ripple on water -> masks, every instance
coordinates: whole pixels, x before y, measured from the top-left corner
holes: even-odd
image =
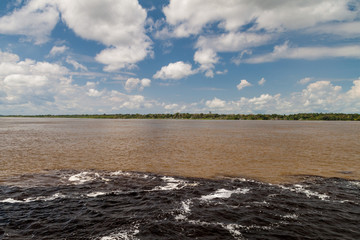
[[[209,239],[213,238],[230,239],[308,238],[343,239],[360,239],[358,224],[360,220],[359,195],[359,182],[335,178],[309,177],[298,183],[281,185],[271,184],[245,179],[227,178],[214,180],[164,176],[147,173],[94,171],[55,171],[18,178],[26,181],[13,180],[5,185],[0,185],[0,239],[22,239],[26,238],[47,239],[94,239],[98,240],[119,239]],[[53,179],[52,184],[43,179]]]

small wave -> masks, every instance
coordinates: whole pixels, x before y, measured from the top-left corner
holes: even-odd
[[[324,194],[313,191],[307,189],[303,186],[299,184],[296,184],[292,186],[294,187],[287,187],[282,185],[278,185],[283,189],[288,190],[293,192],[305,194],[308,198],[315,197],[316,197],[324,201],[328,201],[330,197],[326,194]]]
[[[232,194],[245,194],[249,192],[251,190],[247,188],[237,188],[236,190],[232,190],[222,189],[217,190],[215,193],[207,195],[202,196],[201,199],[201,200],[206,201],[212,200],[218,198],[230,198]]]
[[[94,192],[86,194],[87,197],[94,197],[106,195],[109,193],[103,192]]]
[[[293,213],[294,214],[287,214],[282,216],[282,218],[287,219],[298,219],[298,215]]]
[[[143,173],[131,172],[127,172],[119,170],[119,171],[110,172],[109,175],[112,176],[120,176],[133,177],[146,179],[151,177],[147,174]]]
[[[11,198],[8,198],[0,201],[0,202],[5,203],[26,203],[38,201],[52,201],[59,198],[65,198],[66,196],[60,193],[56,193],[50,196],[45,196],[31,197],[20,200],[15,199]]]
[[[174,179],[176,178],[170,177],[165,176],[161,178],[166,184],[165,186],[157,186],[150,191],[168,191],[181,189],[188,186],[196,186],[199,184],[197,183],[190,183],[187,181],[179,179]]]
[[[218,222],[207,222],[196,220],[189,220],[188,222],[195,225],[208,226],[219,226],[223,228],[229,232],[232,236],[234,239],[241,240],[245,239],[242,234],[240,230],[241,229],[245,228],[244,226],[236,224],[226,224]]]
[[[139,225],[136,225],[129,229],[120,230],[117,232],[112,233],[107,236],[104,236],[99,239],[100,240],[138,240],[138,238],[134,235],[137,235],[139,232]]]
[[[176,216],[175,217],[176,220],[186,220],[187,218],[187,214],[188,216],[191,212],[190,206],[192,203],[193,202],[189,199],[186,200],[181,202],[181,205],[180,214],[179,214]]]
[[[76,174],[69,177],[68,180],[69,181],[75,184],[83,184],[88,182],[93,181],[98,178],[100,178],[100,174],[98,173],[85,172],[81,172],[81,173]]]
[[[360,189],[360,181],[349,181],[349,184],[353,186],[359,187]]]

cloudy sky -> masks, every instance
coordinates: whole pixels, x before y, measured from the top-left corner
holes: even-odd
[[[352,113],[360,111],[360,1],[354,0],[192,0],[0,0],[0,114],[60,114],[83,113],[169,113],[177,112],[258,113],[338,112]]]

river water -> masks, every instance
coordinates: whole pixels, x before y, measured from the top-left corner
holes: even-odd
[[[282,121],[212,121],[190,120],[131,120],[20,118],[0,118],[0,239],[232,239],[277,239],[282,238],[315,239],[360,239],[360,122]]]

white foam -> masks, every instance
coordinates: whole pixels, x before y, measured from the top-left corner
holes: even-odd
[[[287,214],[283,216],[282,217],[282,218],[289,219],[297,219],[298,217],[298,215],[294,214]]]
[[[119,171],[111,172],[110,175],[115,176],[129,176],[132,175],[128,172],[124,172],[120,170]]]
[[[197,183],[189,183],[189,182],[171,177],[164,176],[164,177],[160,178],[167,184],[164,186],[158,186],[152,189],[151,191],[168,191],[181,189],[187,186],[196,186],[199,184]]]
[[[229,231],[232,236],[236,239],[244,239],[244,238],[241,233],[239,229],[239,228],[243,228],[243,226],[236,224],[222,224],[222,227]]]
[[[100,177],[99,173],[98,173],[83,172],[76,174],[69,177],[68,180],[69,181],[74,183],[75,184],[83,184],[87,182],[95,180],[96,178],[100,178]]]
[[[222,189],[217,190],[215,193],[207,195],[201,197],[201,200],[206,201],[212,200],[218,198],[222,198],[222,199],[226,198],[230,198],[232,194],[245,194],[249,192],[251,190],[247,188],[240,189],[242,188],[237,188],[236,190],[232,190]]]
[[[121,231],[114,233],[109,234],[111,235],[101,237],[100,240],[137,240],[139,239],[134,236],[139,233],[138,227],[140,226],[136,225],[132,228],[134,229],[119,230]]]
[[[93,192],[91,193],[86,194],[87,197],[95,197],[105,195],[109,193],[103,192]]]
[[[149,175],[145,174],[138,173],[126,172],[119,170],[120,171],[111,172],[110,175],[113,176],[135,176],[141,178],[145,178],[143,179],[149,178]]]
[[[60,198],[65,198],[66,196],[60,193],[56,193],[50,196],[44,196],[32,197],[26,198],[22,200],[16,200],[12,198],[8,198],[4,200],[0,201],[0,202],[7,203],[27,203],[37,201],[51,201]]]
[[[299,184],[295,184],[294,187],[286,187],[282,185],[279,185],[281,188],[292,191],[293,192],[305,194],[308,198],[315,197],[316,197],[324,201],[328,201],[330,197],[326,194],[323,194],[313,191],[307,189],[303,186]]]
[[[191,212],[190,206],[192,203],[193,202],[189,199],[186,200],[181,202],[182,206],[182,208],[180,210],[181,213],[176,216],[175,217],[176,220],[186,220],[187,218],[187,214],[188,216]]]
[[[354,186],[356,186],[360,188],[360,182],[358,181],[350,181],[349,183]]]
[[[8,198],[0,201],[2,203],[23,203],[23,201],[12,199],[14,198]]]
[[[236,224],[226,224],[217,222],[211,223],[213,222],[205,222],[197,220],[189,220],[188,222],[192,224],[206,226],[220,226],[228,231],[232,235],[234,239],[241,240],[245,239],[244,238],[239,230],[245,228],[244,226]]]
[[[271,226],[261,226],[255,225],[251,225],[249,226],[242,226],[242,228],[247,230],[256,229],[267,230],[271,230],[274,228]]]

